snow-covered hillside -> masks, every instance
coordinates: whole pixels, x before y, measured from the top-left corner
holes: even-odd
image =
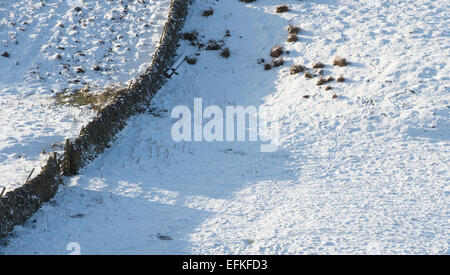
[[[135,254],[342,254],[370,253],[397,254],[449,254],[449,232],[450,175],[447,164],[450,160],[449,95],[450,56],[449,19],[450,3],[443,0],[376,1],[372,0],[260,0],[246,4],[236,0],[195,1],[185,27],[186,32],[197,31],[200,43],[221,39],[230,50],[230,58],[223,58],[218,51],[205,51],[184,40],[179,51],[180,55],[198,56],[196,65],[184,64],[153,100],[154,107],[160,110],[160,116],[142,115],[133,118],[108,150],[80,172],[79,176],[67,179],[54,199],[43,207],[27,224],[18,227],[0,250],[3,254],[65,254],[68,243],[79,243],[82,254],[104,253]],[[276,114],[282,129],[270,137],[280,143],[279,151],[262,154],[259,142],[172,142],[170,110],[179,105],[193,106],[194,98],[202,98],[204,106],[216,105],[224,109],[228,105],[261,106]],[[282,56],[285,62],[283,66],[265,70],[259,59],[271,60],[269,53],[274,45],[282,45],[289,53]],[[344,76],[345,82],[330,81],[325,85],[318,85],[319,71],[311,68],[315,62],[324,62],[323,78]],[[286,42],[288,25],[301,27],[297,42]],[[290,74],[291,65],[304,65],[315,78],[309,79],[302,73]],[[342,56],[350,62],[346,67],[332,66],[336,56]],[[277,14],[276,5],[287,4],[290,11]],[[204,17],[203,10],[214,9],[214,15]]]
[[[73,0],[29,0],[11,1],[1,0],[0,5],[0,174],[0,190],[4,187],[13,189],[23,184],[32,168],[37,168],[35,175],[39,172],[41,161],[46,159],[46,155],[40,155],[43,149],[48,152],[59,148],[51,148],[53,143],[63,142],[65,138],[76,136],[84,125],[92,119],[94,112],[88,108],[73,108],[55,105],[54,95],[64,92],[68,94],[75,90],[88,87],[93,90],[130,81],[144,71],[150,64],[167,17],[170,0],[150,0],[146,1],[134,0],[115,1]]]

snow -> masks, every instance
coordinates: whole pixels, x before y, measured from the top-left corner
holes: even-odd
[[[67,178],[57,195],[23,226],[18,226],[0,251],[4,254],[69,254],[65,247],[72,242],[80,244],[82,254],[432,254],[449,253],[449,125],[449,32],[448,1],[415,0],[395,1],[308,0],[258,1],[247,4],[237,1],[195,1],[184,31],[197,30],[204,40],[222,39],[228,28],[232,36],[223,39],[231,51],[230,59],[224,59],[215,51],[200,51],[183,41],[179,52],[190,56],[200,52],[197,65],[183,65],[152,102],[159,115],[140,115],[132,118],[111,148],[82,170],[79,176]],[[173,142],[170,133],[174,120],[170,118],[170,110],[179,105],[193,106],[194,98],[203,98],[203,106],[252,105],[269,109],[281,123],[281,131],[271,137],[279,142],[281,148],[273,153],[260,153],[260,142]],[[317,61],[325,62],[324,75],[345,76],[345,83],[330,82],[331,92],[300,75],[289,75],[289,65],[296,64],[310,65]],[[256,61],[260,58],[269,59],[270,48],[279,43],[290,51],[284,66],[267,71]],[[296,43],[285,42],[289,23],[303,28]],[[332,62],[338,54],[352,63],[345,67],[333,67]],[[274,13],[276,4],[288,4],[291,10],[281,14]],[[211,6],[215,15],[206,18],[200,14]],[[169,236],[172,240],[160,239],[160,235]]]
[[[23,184],[32,168],[36,168],[36,175],[47,158],[46,154],[40,154],[43,149],[47,152],[61,149],[51,147],[53,143],[62,143],[64,139],[77,136],[82,126],[91,121],[96,112],[87,108],[73,108],[56,105],[53,97],[58,93],[74,91],[89,86],[93,91],[114,85],[125,85],[144,71],[150,64],[168,14],[169,0],[157,0],[143,1],[127,0],[123,1],[63,0],[22,0],[18,1],[0,1],[0,54],[7,52],[9,57],[0,56],[0,174],[2,178],[0,190],[4,187],[11,190]],[[76,73],[80,67],[85,73]]]

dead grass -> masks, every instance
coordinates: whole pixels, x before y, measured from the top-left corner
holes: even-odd
[[[302,72],[303,72],[307,69],[304,66],[300,65],[293,65],[290,69],[290,74],[292,75]]]
[[[197,62],[197,58],[193,57],[188,57],[186,60],[186,62],[190,65],[195,65]]]
[[[334,99],[338,98],[338,95],[336,93],[332,95],[332,99]]]
[[[315,69],[314,72],[316,74],[323,75],[324,71],[321,69]]]
[[[76,73],[80,74],[85,73],[85,70],[81,67],[76,67],[75,69]]]
[[[73,107],[90,106],[95,110],[100,110],[107,105],[113,102],[119,95],[127,92],[129,90],[127,88],[109,87],[101,92],[91,92],[89,88],[88,87],[69,93],[65,92],[57,93],[55,97],[56,103],[58,105],[68,105]]]
[[[286,5],[279,5],[281,6],[277,6],[276,9],[276,13],[282,13],[287,12],[289,11],[289,7]]]
[[[204,10],[202,16],[204,17],[208,17],[214,14],[214,10],[211,8],[207,10]]]
[[[334,77],[330,76],[327,78],[322,78],[322,77],[318,80],[316,84],[319,86],[333,81],[335,80]]]
[[[221,56],[225,58],[229,58],[231,53],[230,52],[229,48],[225,48],[221,53]]]
[[[312,68],[317,69],[324,68],[326,65],[324,63],[320,62],[315,62],[314,64],[313,62]]]
[[[289,25],[288,29],[288,33],[291,34],[295,34],[293,35],[300,33],[301,29],[300,27],[296,27],[296,26]]]
[[[327,91],[332,90],[332,87],[330,86],[328,86],[324,89]]]
[[[264,70],[268,70],[272,69],[272,65],[269,63],[265,63],[264,66]]]
[[[216,51],[221,49],[223,45],[223,43],[219,43],[218,41],[214,40],[209,40],[208,44],[206,48],[206,50],[210,51],[213,50],[211,51]]]
[[[320,86],[328,82],[327,81],[327,80],[323,78],[319,78],[319,79],[316,84],[316,85]]]
[[[102,71],[102,69],[99,64],[95,64],[97,65],[94,65],[93,70],[96,71]]]
[[[281,56],[284,52],[284,48],[282,46],[278,46],[278,44],[276,47],[275,45],[271,51],[270,56],[274,58],[277,58]]]
[[[312,78],[314,77],[309,71],[305,71],[304,74],[305,78],[313,79]]]
[[[337,78],[337,82],[344,82],[345,80],[344,76],[342,75]]]
[[[347,66],[348,64],[347,60],[346,59],[339,56],[336,56],[336,57],[333,63],[334,66],[341,66],[339,67]]]
[[[298,40],[298,39],[297,35],[292,34],[287,38],[287,42],[297,42]]]
[[[284,61],[283,58],[277,58],[273,60],[272,63],[274,67],[279,67],[283,65],[284,65]]]
[[[187,32],[183,33],[182,38],[184,40],[191,41],[189,42],[194,42],[198,40],[198,32],[196,31],[190,31],[192,32]]]

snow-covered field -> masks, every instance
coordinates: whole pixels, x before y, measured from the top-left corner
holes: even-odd
[[[329,0],[258,0],[250,4],[229,0],[195,1],[184,31],[197,30],[203,42],[213,39],[222,39],[228,29],[231,35],[223,40],[232,52],[229,59],[222,58],[217,51],[198,50],[184,41],[179,53],[191,55],[199,53],[197,65],[183,65],[177,75],[164,86],[152,103],[161,110],[161,116],[141,115],[133,118],[110,149],[82,170],[79,176],[68,178],[54,199],[43,207],[26,225],[17,227],[0,252],[6,254],[65,254],[68,243],[79,243],[82,254],[220,254],[351,254],[362,253],[405,254],[449,254],[450,153],[449,102],[449,2],[442,0],[373,1]],[[262,106],[278,114],[282,130],[272,137],[280,142],[280,149],[273,153],[261,153],[258,142],[173,142],[170,133],[173,120],[165,111],[179,105],[193,106],[194,97],[202,97],[204,106],[252,105]],[[316,60],[325,63],[324,76],[345,76],[345,82],[331,81],[332,91],[316,85],[318,77],[307,79],[301,74],[290,75],[289,67],[295,63],[310,67]],[[278,43],[290,51],[284,55],[285,66],[266,71],[256,61],[261,58],[269,59],[270,49]],[[296,43],[286,43],[288,24],[303,28]],[[344,57],[352,63],[345,67],[332,66],[336,54]],[[279,14],[275,12],[276,4],[288,4],[291,11]],[[203,17],[202,12],[210,7],[214,9],[213,16]]]
[[[47,152],[59,148],[51,148],[52,144],[63,142],[65,138],[76,136],[83,125],[90,121],[95,113],[88,108],[74,108],[56,105],[54,97],[57,93],[74,91],[89,86],[92,91],[121,83],[125,84],[144,71],[150,64],[167,17],[170,0],[130,0],[118,1],[70,0],[28,0],[12,1],[0,0],[0,7],[0,174],[3,178],[0,182],[0,190],[6,187],[10,190],[22,185],[33,167],[38,174],[40,166],[47,156],[41,153],[43,148]]]

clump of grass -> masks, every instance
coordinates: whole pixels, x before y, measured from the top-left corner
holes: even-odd
[[[312,66],[312,68],[317,69],[324,68],[326,65],[324,63],[320,62],[315,62]]]
[[[299,33],[301,30],[301,28],[299,27],[294,26],[290,25],[289,25],[288,29],[288,33],[292,35],[293,33],[294,35]]]
[[[240,2],[249,3],[254,2],[257,0],[239,0]]]
[[[268,70],[272,69],[272,65],[269,63],[265,63],[264,66],[264,70]]]
[[[332,87],[330,86],[328,86],[324,89],[327,91],[332,90]]]
[[[182,39],[185,40],[192,42],[194,42],[198,40],[198,32],[194,31],[190,31],[192,32],[186,32],[182,34]]]
[[[75,69],[76,73],[81,74],[87,72],[83,69],[85,68],[80,67],[76,67]]]
[[[347,66],[348,64],[347,60],[346,59],[339,56],[336,56],[336,57],[333,63],[334,66],[341,66],[339,67]]]
[[[327,78],[322,78],[322,77],[318,80],[316,84],[319,86],[335,80],[334,77],[330,76]]]
[[[283,58],[277,58],[273,60],[272,63],[274,67],[279,67],[283,65],[284,65],[284,61]]]
[[[71,92],[63,92],[55,94],[55,100],[57,105],[68,105],[73,107],[90,106],[95,110],[100,110],[107,105],[111,103],[120,95],[127,92],[128,90],[127,88],[109,87],[103,91],[94,93],[90,91],[89,87]]]
[[[289,7],[286,5],[281,5],[276,7],[276,11],[277,13],[281,13],[288,12],[289,11]]]
[[[336,93],[332,95],[332,99],[334,99],[338,98],[338,95]]]
[[[297,35],[292,34],[287,38],[287,42],[297,42],[298,40],[298,39]]]
[[[304,74],[305,78],[313,79],[312,78],[314,77],[309,71],[305,71]]]
[[[319,78],[319,79],[316,84],[317,85],[319,86],[324,84],[327,83],[327,80],[323,78]]]
[[[186,60],[186,62],[190,65],[195,65],[197,62],[197,58],[193,57],[188,57]]]
[[[290,69],[290,74],[292,75],[302,72],[303,72],[307,69],[304,66],[300,65],[293,65]]]
[[[219,44],[219,42],[215,40],[209,40],[208,45],[207,44],[206,50],[211,51],[216,51],[221,49],[223,45],[224,44]]]
[[[102,69],[99,64],[95,64],[97,65],[94,65],[93,70],[96,71],[102,71]]]
[[[229,58],[231,53],[230,52],[229,48],[225,48],[221,53],[221,56],[225,58]]]
[[[337,78],[337,82],[344,82],[345,80],[344,76],[342,75],[341,75]]]
[[[259,64],[263,64],[265,61],[265,59],[263,58],[261,58],[257,60],[258,65]]]
[[[303,98],[308,99],[310,98],[310,95],[304,95]]]
[[[323,75],[324,71],[321,69],[317,69],[313,71],[315,72],[314,73],[321,75]]]
[[[204,10],[202,16],[204,17],[208,17],[214,14],[214,10],[211,8],[207,10]]]
[[[11,57],[10,56],[10,54],[9,53],[5,51],[5,52],[2,53],[1,56],[7,58]]]
[[[281,46],[274,46],[270,53],[270,56],[274,58],[277,58],[281,56],[284,52],[284,48]]]

